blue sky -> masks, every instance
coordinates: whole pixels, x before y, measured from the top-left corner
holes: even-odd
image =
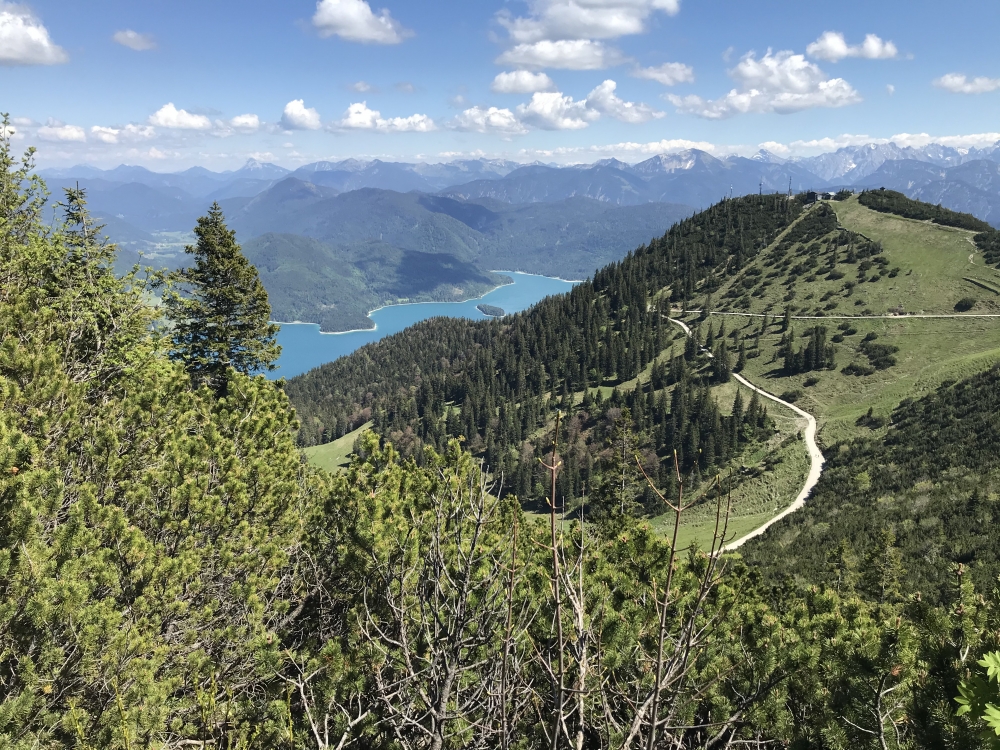
[[[936,141],[959,147],[983,146],[1000,138],[1000,53],[995,42],[1000,3],[979,1],[881,0],[822,2],[703,0],[422,0],[320,0],[248,1],[126,0],[35,0],[28,5],[0,2],[0,109],[14,117],[17,143],[38,145],[40,165],[137,163],[164,171],[198,165],[216,169],[235,169],[251,156],[292,167],[311,161],[352,157],[436,161],[472,156],[578,163],[614,156],[630,162],[694,145],[719,155],[767,148],[781,155],[809,155],[854,143],[892,139],[903,145]]]

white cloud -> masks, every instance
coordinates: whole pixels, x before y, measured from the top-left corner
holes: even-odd
[[[122,142],[134,142],[152,139],[156,133],[154,128],[148,125],[129,124],[124,127],[117,127],[93,126],[90,130],[91,136],[98,141],[108,144],[116,144]]]
[[[887,140],[896,143],[901,146],[910,146],[918,148],[934,143],[958,149],[981,148],[994,145],[1000,140],[1000,133],[994,132],[947,136],[932,136],[926,133],[915,134],[903,133],[894,135]]]
[[[373,12],[368,2],[364,0],[319,0],[312,22],[322,36],[327,37],[335,35],[345,40],[365,43],[386,44],[398,44],[413,33],[397,22],[391,15],[388,9],[382,9],[377,15]]]
[[[698,96],[679,97],[671,94],[668,98],[681,112],[693,114],[709,119],[723,119],[742,113],[789,113],[817,107],[841,107],[861,101],[860,94],[843,78],[830,79],[818,66],[806,60],[804,56],[787,51],[773,53],[769,50],[760,60],[752,53],[747,54],[729,73],[739,86],[717,100],[706,100]]]
[[[252,132],[257,131],[260,127],[260,121],[258,115],[254,114],[243,114],[232,118],[229,122],[229,126],[237,130],[248,132]]]
[[[426,115],[420,114],[415,114],[408,117],[382,118],[379,111],[370,109],[365,102],[351,104],[341,120],[337,123],[337,127],[344,129],[363,130],[373,130],[385,132],[427,132],[437,129],[434,121]]]
[[[551,68],[575,70],[594,70],[607,68],[625,62],[621,52],[598,41],[584,40],[544,40],[536,42],[519,44],[501,54],[496,60],[496,64],[535,68]]]
[[[410,82],[400,82],[395,84],[394,88],[398,91],[402,93],[410,94],[414,92],[417,88]]]
[[[166,153],[160,150],[155,147],[151,147],[145,154],[147,156],[152,159],[160,160],[169,158],[169,154]]]
[[[281,120],[281,126],[287,130],[318,130],[321,126],[321,117],[315,108],[306,108],[303,99],[289,101],[285,106]]]
[[[894,95],[895,91],[895,86],[891,84],[887,84],[886,86],[886,90],[889,96],[890,96]]]
[[[951,73],[934,80],[932,85],[955,93],[970,94],[988,93],[1000,89],[1000,78],[977,77],[970,79],[964,74]]]
[[[766,141],[758,145],[759,149],[767,151],[779,156],[785,156],[790,154],[791,150],[788,145],[774,141]]]
[[[511,17],[509,13],[501,12],[496,19],[506,28],[514,42],[520,44],[529,44],[545,40],[570,40],[612,38],[641,33],[646,30],[646,22],[655,11],[662,11],[672,16],[680,10],[680,0],[529,0],[529,15],[525,17]]]
[[[912,134],[908,133],[899,133],[886,138],[877,138],[864,134],[843,134],[839,136],[808,140],[797,140],[790,143],[789,147],[797,154],[814,154],[834,151],[849,146],[857,146],[871,144],[883,144],[894,143],[898,146],[920,148],[932,144],[938,144],[957,149],[981,148],[991,146],[1000,141],[1000,131],[960,135],[933,136],[927,133]]]
[[[662,118],[665,114],[643,103],[626,102],[615,94],[617,83],[610,79],[603,82],[591,91],[586,100],[587,107],[596,111],[601,114],[610,116],[623,122],[634,124],[649,122],[649,120]]]
[[[510,109],[493,107],[487,108],[477,106],[464,110],[449,123],[449,127],[458,130],[485,133],[495,133],[505,136],[520,135],[526,133],[527,129]]]
[[[46,125],[38,129],[38,137],[43,140],[57,142],[86,142],[86,133],[82,127],[64,124],[53,121]]]
[[[212,127],[210,119],[204,115],[190,113],[183,109],[177,109],[173,103],[168,103],[149,117],[149,124],[156,126],[173,129],[206,130]]]
[[[862,44],[856,45],[848,45],[843,34],[839,32],[826,31],[818,39],[807,46],[807,53],[812,57],[832,62],[836,62],[844,58],[852,57],[868,59],[891,59],[898,56],[898,50],[893,42],[883,40],[875,34],[868,34]]]
[[[354,129],[375,129],[380,116],[379,112],[368,108],[366,102],[352,103],[340,121],[339,126],[343,128]]]
[[[136,51],[145,51],[155,49],[157,45],[154,38],[150,35],[140,33],[130,29],[124,29],[116,32],[112,37],[114,41],[121,45]]]
[[[91,135],[98,141],[108,144],[114,144],[118,143],[118,135],[120,131],[114,128],[98,126],[93,126],[91,129]]]
[[[408,117],[400,117],[390,118],[384,122],[380,120],[377,124],[379,129],[383,129],[392,132],[428,132],[438,129],[433,119],[423,114],[414,114]]]
[[[360,93],[366,93],[372,91],[373,87],[368,83],[362,80],[352,84],[348,86],[349,89]]]
[[[666,86],[671,86],[681,83],[689,83],[694,81],[694,72],[692,67],[681,63],[665,63],[659,66],[643,68],[635,68],[632,72],[632,77],[657,81]]]
[[[69,59],[67,53],[52,41],[46,28],[26,7],[0,1],[0,65],[49,65],[65,63]]]
[[[535,92],[530,102],[517,106],[517,114],[522,122],[544,130],[574,130],[588,127],[589,123],[599,119],[601,113],[587,106],[587,100],[575,101],[571,97],[558,92]]]
[[[535,73],[525,70],[516,70],[511,72],[502,72],[496,76],[491,86],[491,90],[495,93],[512,94],[512,93],[521,94],[555,90],[555,85],[551,78],[543,72]]]

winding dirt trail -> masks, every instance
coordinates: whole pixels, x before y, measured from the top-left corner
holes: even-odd
[[[740,374],[733,373],[731,377],[760,395],[789,409],[805,420],[803,435],[810,458],[810,469],[802,488],[793,502],[782,511],[753,531],[723,547],[724,552],[736,550],[748,541],[762,534],[775,523],[803,507],[807,498],[821,476],[824,458],[816,442],[817,424],[814,416],[794,405],[756,386]],[[689,338],[692,334],[690,327],[681,320],[664,316],[669,321],[681,327]],[[708,357],[713,355],[708,351]]]

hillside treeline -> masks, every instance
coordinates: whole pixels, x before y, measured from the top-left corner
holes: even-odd
[[[858,199],[861,204],[873,210],[918,220],[927,221],[944,226],[954,227],[979,232],[991,232],[995,231],[991,225],[969,214],[957,212],[938,206],[912,199],[897,191],[882,189],[878,190],[865,190],[859,194]]]

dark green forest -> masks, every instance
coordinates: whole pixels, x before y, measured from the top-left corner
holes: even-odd
[[[0,145],[0,748],[135,750],[198,748],[453,750],[476,748],[818,748],[993,748],[981,719],[995,690],[976,662],[998,647],[998,596],[942,553],[933,596],[913,593],[914,569],[889,531],[840,547],[811,583],[780,577],[720,550],[730,501],[725,480],[716,480],[717,535],[706,549],[678,549],[623,506],[636,501],[606,481],[597,515],[531,517],[460,440],[436,437],[404,455],[385,435],[367,434],[347,472],[335,476],[309,466],[295,444],[303,419],[314,437],[316,413],[297,416],[283,385],[256,375],[277,357],[266,292],[218,207],[207,208],[181,273],[115,272],[117,252],[90,218],[82,190],[61,196],[58,225],[43,220],[47,195],[28,155],[16,160],[3,126]],[[536,402],[597,374],[614,383],[672,341],[644,295],[668,285],[679,305],[725,261],[736,266],[797,214],[796,202],[767,197],[722,203],[566,296],[523,316],[452,329],[446,363],[425,359],[387,371],[367,402],[376,412],[432,383],[459,388],[458,372],[484,373],[494,352],[523,345],[532,362],[523,391]],[[691,444],[731,452],[771,428],[761,405],[733,403],[731,415],[705,404],[704,385],[729,371],[702,361],[696,343],[724,351],[732,335],[704,324],[696,342],[657,364],[646,390],[612,390],[610,438],[630,453],[640,431],[670,433],[680,411],[711,428]],[[903,406],[895,431],[906,436],[924,419],[959,425],[997,378],[993,374],[945,388],[936,399]],[[697,462],[676,434],[669,443],[679,451],[673,484],[655,479],[645,486],[679,520]],[[546,455],[550,498],[570,463],[559,431]],[[898,460],[931,463],[941,447],[928,429]],[[480,395],[460,402],[509,408],[494,371]],[[595,328],[615,354],[580,360]],[[688,384],[664,410],[653,395],[669,380]],[[574,330],[582,349],[545,361]],[[971,442],[958,439],[942,470],[952,472]],[[363,403],[366,393],[350,391],[342,402],[347,418]],[[478,436],[487,443],[497,427],[487,409]],[[424,404],[438,410],[443,391],[434,386]],[[406,336],[389,341],[390,352],[406,350]],[[969,432],[987,433],[981,418]]]

